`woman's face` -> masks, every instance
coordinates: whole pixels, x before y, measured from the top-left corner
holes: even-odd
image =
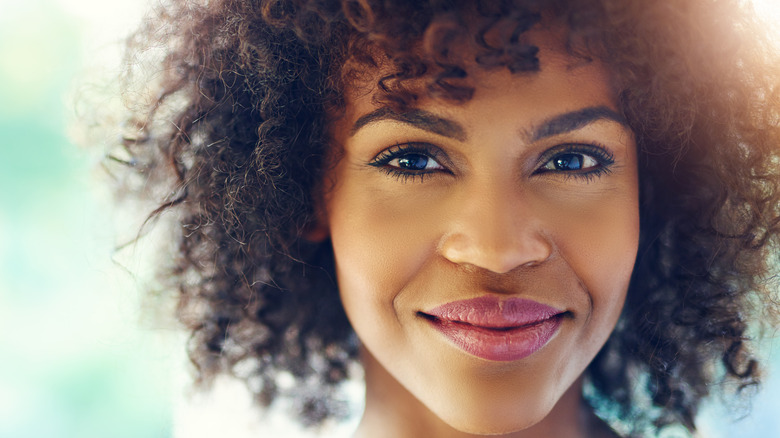
[[[422,100],[413,110],[400,114],[372,103],[372,91],[357,87],[348,93],[346,115],[335,122],[332,135],[339,159],[326,178],[324,222],[332,240],[341,297],[348,316],[364,346],[369,405],[373,388],[382,386],[381,398],[406,397],[422,405],[450,426],[473,433],[503,433],[526,428],[544,419],[578,379],[609,336],[620,314],[636,255],[639,231],[636,149],[632,133],[619,115],[607,72],[597,61],[588,63],[567,56],[553,38],[540,33],[532,35],[540,50],[541,72],[512,75],[504,69],[487,72],[469,71],[475,91],[472,99],[458,105],[435,99]]]

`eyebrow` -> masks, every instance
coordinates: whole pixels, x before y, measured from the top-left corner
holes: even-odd
[[[354,135],[357,131],[366,125],[382,120],[396,120],[433,133],[458,140],[465,141],[467,137],[464,128],[458,123],[435,115],[429,112],[418,109],[414,109],[400,113],[393,110],[387,107],[382,107],[359,118],[354,124],[350,132],[350,136]]]
[[[605,106],[596,106],[594,107],[589,107],[555,116],[545,121],[531,131],[530,138],[534,141],[553,136],[573,131],[600,120],[611,120],[629,128],[628,122],[623,115]]]
[[[350,136],[354,135],[360,129],[369,124],[383,120],[395,120],[440,135],[462,141],[467,139],[466,132],[462,125],[454,121],[440,117],[424,110],[414,109],[400,113],[388,107],[382,107],[361,117],[355,122],[350,131]],[[555,116],[543,122],[533,130],[529,136],[533,142],[549,137],[573,131],[600,120],[612,120],[628,128],[627,120],[619,113],[605,106],[593,106],[584,108]]]

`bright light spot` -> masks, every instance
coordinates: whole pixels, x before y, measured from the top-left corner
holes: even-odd
[[[758,15],[770,29],[770,33],[774,35],[774,40],[780,43],[780,1],[776,0],[752,0],[756,11]]]
[[[102,42],[118,38],[137,27],[141,17],[150,2],[142,0],[125,0],[116,2],[93,0],[53,0],[65,13],[82,21],[89,27],[88,32]]]

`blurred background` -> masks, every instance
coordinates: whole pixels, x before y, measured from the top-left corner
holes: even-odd
[[[141,0],[114,2],[86,0],[0,0],[0,438],[91,438],[114,437],[192,438],[204,436],[304,436],[275,413],[261,418],[239,386],[225,381],[210,395],[193,395],[187,389],[188,373],[183,351],[186,337],[172,325],[154,317],[165,303],[145,297],[140,291],[141,278],[124,269],[142,261],[115,263],[117,240],[115,212],[99,175],[100,151],[80,149],[72,144],[69,127],[80,114],[78,95],[101,91],[89,78],[117,76],[121,39],[141,19],[146,3]],[[764,343],[765,356],[771,357],[773,373],[755,402],[750,417],[731,423],[734,413],[715,407],[703,413],[702,437],[780,438],[780,342]],[[754,0],[768,23],[780,23],[780,0]],[[324,432],[324,436],[349,433],[353,422]]]
[[[108,194],[95,182],[97,157],[70,144],[66,127],[74,117],[74,78],[84,75],[89,67],[117,65],[116,38],[140,19],[141,3],[137,1],[106,2],[71,0],[0,0],[0,438],[110,437],[171,437],[172,433],[171,364],[178,363],[164,348],[165,339],[157,336],[153,325],[142,321],[140,296],[130,276],[122,273],[112,261],[115,240]]]

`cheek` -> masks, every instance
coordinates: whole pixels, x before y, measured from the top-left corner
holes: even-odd
[[[395,303],[404,286],[414,278],[435,248],[430,237],[435,221],[427,219],[419,213],[425,210],[397,199],[388,199],[388,194],[371,192],[364,187],[347,181],[334,192],[328,202],[330,232],[336,261],[338,281],[343,304],[352,323],[361,338],[369,337],[376,328],[386,329],[388,324],[398,324]],[[426,215],[432,219],[437,215]],[[386,326],[380,328],[378,323]]]
[[[590,304],[589,327],[581,340],[598,344],[598,349],[613,328],[621,312],[637,254],[639,234],[638,196],[632,186],[628,190],[622,191],[593,206],[583,208],[576,214],[559,214],[553,219],[558,235],[556,239],[559,250],[587,293]]]

